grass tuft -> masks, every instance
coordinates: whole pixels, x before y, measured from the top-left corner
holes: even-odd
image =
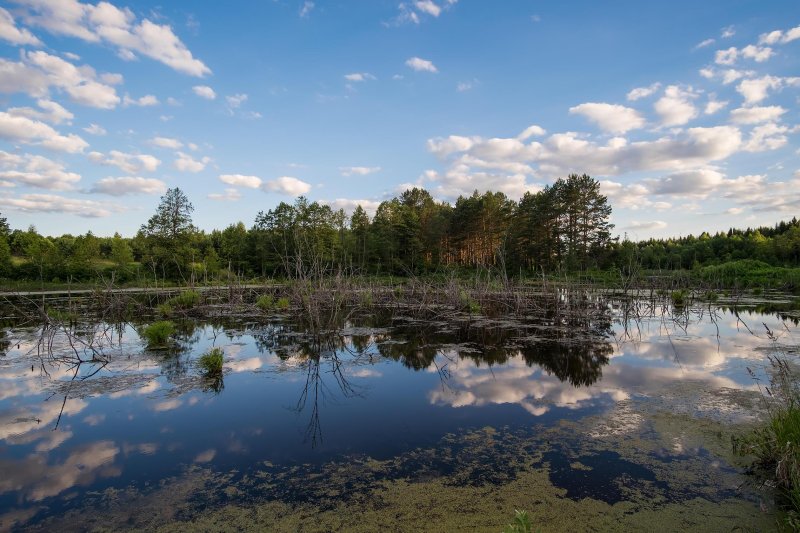
[[[176,331],[175,326],[171,321],[159,321],[153,323],[142,330],[141,336],[145,338],[149,346],[163,346]]]
[[[213,348],[213,349],[201,356],[198,361],[199,365],[204,371],[206,377],[212,378],[221,376],[222,374],[224,358],[224,351],[220,348]]]

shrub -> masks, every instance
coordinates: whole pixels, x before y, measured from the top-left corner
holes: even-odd
[[[159,321],[153,323],[142,330],[141,335],[143,337],[147,340],[148,345],[155,346],[164,345],[167,341],[175,332],[175,325],[170,321]]]
[[[276,304],[272,295],[263,295],[258,298],[256,302],[256,306],[261,310],[266,311],[272,308]]]
[[[177,309],[189,309],[197,306],[200,300],[200,296],[199,292],[192,290],[182,292],[178,295],[167,300],[166,304]]]
[[[290,302],[288,297],[282,297],[277,300],[277,301],[275,305],[276,308],[283,310],[289,309],[290,305]]]

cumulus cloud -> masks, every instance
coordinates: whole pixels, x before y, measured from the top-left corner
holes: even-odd
[[[67,171],[64,165],[42,156],[26,154],[21,156],[0,151],[0,179],[19,184],[51,190],[71,190],[81,178],[79,174]]]
[[[30,213],[43,213],[70,214],[88,218],[106,217],[116,212],[124,211],[123,207],[111,205],[107,202],[99,202],[88,200],[71,198],[49,194],[25,194],[20,196],[9,196],[0,198],[0,206],[19,211]]]
[[[770,91],[778,91],[788,86],[800,86],[800,77],[785,78],[768,75],[759,78],[747,79],[740,82],[736,89],[744,98],[746,104],[751,105],[759,103],[768,97]]]
[[[173,163],[174,168],[182,172],[186,172],[197,173],[202,171],[211,160],[209,157],[203,157],[198,160],[195,159],[190,155],[183,152],[176,152],[177,159]]]
[[[422,72],[426,72],[437,73],[438,71],[437,67],[430,61],[417,57],[412,57],[405,61],[405,65],[415,71]]]
[[[714,190],[723,183],[724,175],[718,171],[711,169],[697,169],[693,170],[677,172],[660,179],[644,180],[652,194],[661,195],[688,196],[702,197]]]
[[[775,45],[776,44],[784,44],[800,39],[800,26],[795,27],[785,31],[781,30],[775,30],[771,32],[760,35],[759,40],[759,44]]]
[[[771,106],[759,107],[748,107],[738,108],[731,111],[730,116],[732,122],[738,124],[755,124],[765,122],[771,122],[780,118],[787,110],[780,106]]]
[[[79,136],[74,134],[62,135],[50,126],[40,121],[0,111],[0,138],[15,142],[40,146],[48,149],[70,153],[81,153],[90,145]]]
[[[612,133],[623,133],[633,129],[641,128],[645,123],[644,119],[636,110],[621,105],[604,103],[597,103],[591,102],[572,107],[569,110],[570,114],[579,114],[598,125],[602,130]]]
[[[709,96],[709,98],[704,108],[704,114],[708,115],[712,115],[725,108],[730,103],[727,101],[722,101],[716,100],[716,95],[712,93]]]
[[[302,18],[307,18],[315,7],[315,3],[309,0],[305,0],[303,3],[299,12],[299,16]]]
[[[149,143],[155,146],[168,149],[173,149],[177,150],[183,147],[183,143],[179,140],[174,138],[162,137],[155,137],[151,139],[150,138]]]
[[[418,0],[413,3],[418,10],[434,17],[438,17],[441,13],[441,7],[436,4],[430,0]]]
[[[7,10],[0,7],[0,38],[15,45],[21,45],[42,46],[41,41],[26,29],[17,27],[13,17]]]
[[[241,199],[241,193],[237,189],[233,188],[228,188],[222,193],[211,193],[206,196],[210,199],[217,201],[236,201]]]
[[[262,184],[261,178],[252,175],[230,174],[219,175],[220,181],[227,184],[240,187],[253,188],[259,188]]]
[[[86,65],[78,67],[62,58],[40,51],[22,53],[20,63],[0,58],[0,92],[12,94],[21,92],[36,98],[45,98],[52,87],[67,94],[71,101],[83,105],[103,109],[112,109],[121,102],[113,86],[117,78],[97,74],[94,69]]]
[[[151,155],[145,154],[131,154],[115,150],[111,150],[107,155],[95,151],[88,154],[89,159],[93,162],[98,164],[115,166],[124,172],[132,174],[138,173],[142,171],[154,172],[162,162],[159,159]]]
[[[192,88],[194,93],[198,96],[210,100],[214,100],[216,97],[216,93],[211,87],[203,85],[197,85]]]
[[[130,106],[147,107],[154,106],[159,104],[157,97],[153,95],[146,95],[139,98],[132,98],[127,94],[125,94],[123,100],[123,106],[127,107]]]
[[[655,220],[653,221],[633,221],[628,225],[621,229],[635,230],[633,231],[642,230],[653,230],[666,228],[668,225],[665,221]]]
[[[167,190],[166,184],[162,181],[154,178],[134,177],[119,177],[115,178],[109,177],[97,181],[90,190],[91,193],[97,193],[115,196],[121,196],[135,194],[161,194]]]
[[[347,81],[354,82],[362,82],[370,80],[375,80],[376,78],[375,76],[369,73],[365,72],[358,72],[354,73],[350,73],[343,76]]]
[[[339,167],[340,174],[343,176],[350,176],[357,175],[362,176],[378,172],[382,169],[380,166],[373,167],[355,166],[349,167]]]
[[[185,45],[175,34],[170,26],[157,24],[147,19],[138,20],[135,14],[127,8],[121,9],[107,2],[100,2],[95,5],[82,3],[77,0],[18,0],[24,7],[23,19],[29,24],[43,28],[53,34],[75,37],[91,43],[106,43],[116,47],[121,58],[128,60],[135,59],[138,54],[151,58],[185,74],[201,77],[212,72],[202,61],[195,58]]]
[[[228,105],[231,109],[235,109],[239,108],[242,104],[248,100],[248,94],[233,94],[235,95],[226,96],[226,101]]]
[[[311,190],[311,185],[296,178],[287,176],[283,176],[276,179],[268,181],[262,184],[261,188],[267,192],[274,192],[287,195],[294,196],[302,195]]]
[[[75,117],[72,113],[59,104],[50,100],[44,99],[40,99],[36,101],[39,109],[34,109],[29,107],[10,108],[6,111],[10,114],[47,122],[57,125],[62,123],[71,124],[71,120]]]
[[[660,89],[661,85],[658,81],[646,87],[642,87],[636,88],[627,93],[626,97],[628,101],[635,101],[644,98],[648,97],[654,94]]]
[[[786,144],[788,140],[785,134],[789,132],[789,128],[785,126],[773,123],[769,123],[753,128],[749,137],[742,147],[744,151],[753,152],[759,152],[773,150],[780,148]]]
[[[734,64],[738,56],[738,51],[736,47],[731,47],[724,50],[720,50],[716,51],[715,56],[715,63],[722,65],[730,65]]]
[[[698,115],[697,110],[690,100],[697,97],[691,89],[684,89],[675,85],[671,85],[666,88],[663,96],[655,103],[654,108],[661,118],[661,122],[663,126],[676,126],[683,125],[687,123]]]
[[[362,207],[371,218],[375,213],[381,202],[376,200],[360,199],[349,199],[339,198],[334,200],[324,200],[320,202],[329,205],[332,209],[337,210],[342,209],[348,214],[352,214],[359,205]]]
[[[92,135],[102,136],[107,134],[107,131],[102,127],[92,122],[88,127],[83,128],[83,132],[84,131]]]

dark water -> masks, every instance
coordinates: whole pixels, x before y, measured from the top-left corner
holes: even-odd
[[[585,302],[586,311],[562,315],[544,312],[519,318],[470,316],[397,309],[354,313],[334,327],[315,333],[291,316],[242,315],[236,318],[180,321],[177,343],[167,348],[149,349],[139,337],[140,323],[107,324],[82,317],[70,331],[92,346],[92,350],[56,332],[49,347],[40,343],[42,327],[20,321],[12,307],[4,308],[5,322],[0,347],[0,515],[6,515],[3,527],[23,527],[81,506],[83,496],[112,488],[157,486],[161,480],[181,475],[194,465],[245,475],[258,465],[301,472],[318,471],[326,462],[355,457],[385,460],[419,449],[439,446],[445,436],[489,426],[510,431],[543,431],[565,422],[610,412],[620,401],[656,399],[680,383],[700,383],[703,389],[755,390],[749,368],[759,375],[769,345],[765,326],[790,338],[794,333],[794,323],[775,313],[700,307],[680,312],[639,304],[646,312],[635,320],[624,313],[620,302],[595,298]],[[651,468],[629,462],[612,449],[576,458],[567,447],[553,446],[538,462],[549,467],[551,483],[566,490],[567,498],[593,498],[613,504],[626,496],[622,487],[638,484],[660,486]],[[397,466],[394,477],[452,475],[459,465],[439,459]],[[215,346],[226,353],[222,379],[206,378],[196,359]],[[486,468],[472,471],[473,483],[502,483],[503,466],[488,456],[479,460]],[[290,502],[314,497],[288,483],[269,495]],[[75,364],[75,358],[90,359],[94,349],[109,362]],[[586,467],[582,470],[569,467],[575,460]]]

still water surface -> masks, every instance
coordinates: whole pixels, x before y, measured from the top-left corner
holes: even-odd
[[[737,487],[747,480],[721,444],[708,445],[703,432],[685,421],[704,420],[724,428],[749,423],[757,417],[757,388],[750,371],[763,378],[765,353],[776,348],[766,334],[766,327],[780,334],[783,346],[795,342],[795,322],[783,314],[709,306],[680,310],[638,301],[633,318],[620,300],[589,298],[583,311],[564,315],[548,312],[515,318],[413,312],[402,308],[355,312],[332,328],[314,333],[291,316],[244,314],[235,318],[180,321],[177,341],[167,348],[149,349],[138,334],[139,323],[110,324],[83,319],[69,331],[92,344],[109,362],[74,365],[75,355],[88,360],[92,352],[57,332],[48,351],[41,343],[42,327],[21,321],[7,306],[0,348],[0,521],[2,529],[50,528],[58,517],[71,516],[66,526],[81,528],[104,516],[117,521],[113,506],[143,496],[197,473],[225,475],[225,498],[198,491],[185,496],[192,504],[162,520],[179,522],[228,504],[252,506],[267,502],[324,509],[354,504],[383,482],[449,480],[444,485],[495,488],[519,479],[521,471],[544,472],[558,498],[582,507],[596,501],[611,506],[643,499],[667,504],[739,502],[753,520],[764,519],[765,495]],[[206,379],[196,359],[214,346],[225,350],[223,378]],[[681,461],[698,472],[696,478],[681,484],[665,474]],[[514,506],[498,497],[497,531],[513,516]],[[544,496],[532,493],[514,502],[533,511]],[[491,430],[492,448],[475,448],[475,435]],[[385,465],[369,473],[344,471],[342,465]],[[337,488],[336,503],[317,486],[308,479]],[[665,430],[665,415],[678,418]],[[252,480],[272,476],[264,486]]]

